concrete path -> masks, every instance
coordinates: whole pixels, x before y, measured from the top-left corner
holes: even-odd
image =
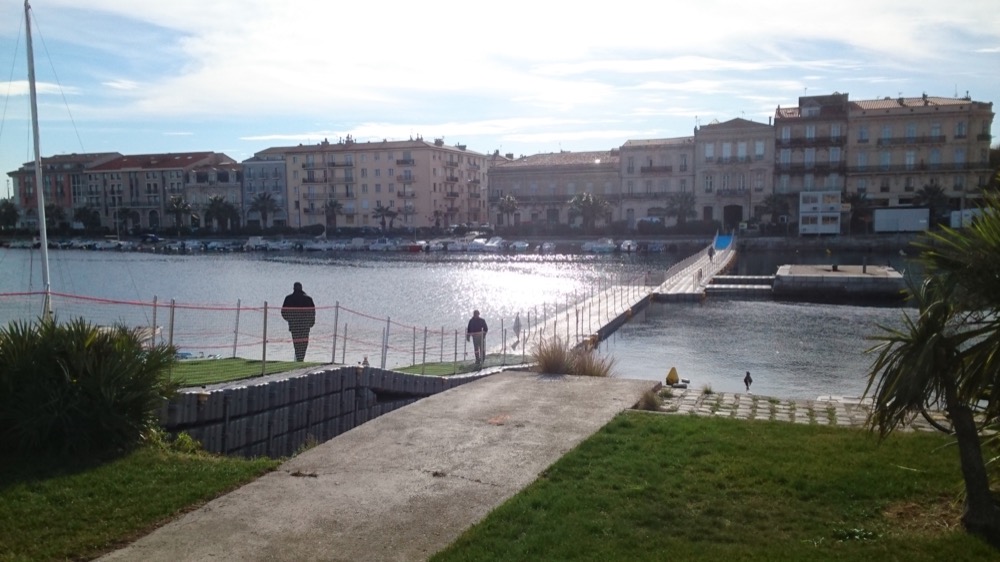
[[[540,375],[528,372],[504,372],[455,388],[384,415],[297,456],[269,474],[170,523],[125,548],[105,556],[102,560],[176,561],[299,560],[401,561],[424,560],[454,541],[464,531],[536,479],[541,472],[657,385],[657,381]]]

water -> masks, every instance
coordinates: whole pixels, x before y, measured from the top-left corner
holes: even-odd
[[[430,330],[462,331],[473,307],[482,311],[494,335],[511,326],[515,314],[535,314],[575,300],[598,285],[624,282],[648,271],[664,271],[682,255],[607,255],[503,256],[475,254],[315,254],[273,253],[170,256],[151,254],[60,250],[51,252],[51,286],[55,292],[148,303],[154,299],[232,308],[239,299],[242,307],[278,307],[294,281],[301,282],[320,308],[338,304],[352,311],[351,334],[362,330],[358,318],[370,318],[373,341],[379,339],[378,331],[391,317],[393,334]],[[864,338],[877,331],[876,324],[900,325],[901,309],[710,299],[703,303],[673,303],[653,305],[601,345],[601,352],[615,358],[617,377],[662,379],[672,365],[697,388],[707,385],[720,392],[741,391],[744,372],[752,371],[754,393],[794,398],[814,398],[821,395],[858,396],[865,388],[864,374],[872,358],[863,353],[872,343]],[[41,290],[38,252],[0,249],[0,293]],[[770,274],[782,263],[823,263],[828,256],[824,252],[787,256],[771,253],[742,255],[735,274]],[[37,302],[0,305],[0,322],[38,316]],[[388,367],[410,364],[409,343],[401,343]],[[872,256],[870,263],[901,262],[900,256]],[[292,350],[277,346],[268,356],[280,360]],[[333,329],[330,309],[319,315]],[[252,323],[245,313],[240,330]],[[228,326],[219,326],[220,333],[232,332]],[[314,333],[323,330],[320,319]],[[195,348],[197,341],[182,344]],[[345,362],[361,359],[352,355]]]

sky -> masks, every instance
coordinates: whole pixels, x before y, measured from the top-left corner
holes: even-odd
[[[608,3],[543,0],[490,2],[385,0],[376,3],[315,0],[36,0],[31,3],[42,156],[87,152],[151,153],[217,151],[241,161],[266,148],[341,140],[349,135],[359,142],[419,138],[463,145],[476,152],[526,155],[561,151],[609,150],[629,140],[690,136],[697,126],[741,117],[766,124],[778,106],[797,106],[799,96],[848,93],[851,100],[906,96],[966,96],[1000,105],[1000,13],[995,0],[899,0],[818,2],[697,0],[683,3],[623,0]],[[0,199],[10,196],[8,172],[33,159],[22,0],[0,0]],[[1000,135],[994,120],[994,147]]]

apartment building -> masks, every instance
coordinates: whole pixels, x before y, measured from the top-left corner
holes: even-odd
[[[604,151],[570,152],[540,154],[514,159],[513,154],[506,154],[506,161],[499,161],[489,171],[490,185],[489,198],[494,214],[495,224],[505,226],[506,219],[497,206],[502,197],[512,195],[518,201],[518,211],[509,218],[511,226],[526,223],[541,225],[567,224],[571,223],[570,202],[574,196],[586,193],[599,196],[610,203],[616,211],[611,220],[621,220],[622,199],[621,195],[620,156],[618,149]]]
[[[97,208],[101,215],[102,225],[110,228],[141,229],[157,230],[163,227],[174,227],[175,216],[170,213],[168,204],[172,197],[181,197],[198,214],[210,197],[217,195],[231,202],[239,202],[242,178],[237,163],[224,153],[206,152],[150,154],[120,156],[90,167],[87,171],[86,197],[88,206]],[[192,224],[192,214],[181,217],[184,226],[198,226],[197,220]]]
[[[41,159],[43,195],[46,204],[60,209],[59,216],[46,218],[49,224],[66,223],[74,221],[74,210],[89,205],[94,208],[98,208],[98,202],[90,200],[87,196],[87,169],[123,155],[116,153],[89,153],[52,156]],[[13,184],[13,201],[20,211],[19,226],[23,228],[38,229],[37,192],[35,188],[35,161],[26,163],[17,170],[8,172]]]
[[[977,102],[968,98],[947,98],[924,96],[913,98],[887,98],[853,102],[849,108],[850,134],[847,147],[851,157],[848,190],[867,194],[877,205],[892,206],[912,204],[915,191],[930,185],[939,186],[945,191],[953,208],[958,209],[980,199],[979,192],[988,185],[990,173],[989,154],[993,117],[992,102]]]
[[[335,220],[338,227],[381,226],[384,212],[392,213],[385,221],[395,227],[414,227],[485,222],[487,214],[486,198],[488,158],[461,145],[447,146],[441,138],[429,143],[421,138],[404,141],[358,142],[349,137],[336,143],[324,140],[320,144],[271,149],[284,155],[288,225],[297,228],[319,225],[330,226]],[[340,204],[339,216],[327,212],[328,201]]]
[[[635,228],[637,220],[654,216],[662,221],[668,214],[668,200],[677,193],[689,193],[693,195],[695,191],[695,136],[664,139],[638,140],[628,140],[620,147],[620,192],[616,216],[625,222],[628,228]]]
[[[740,118],[723,122],[714,122],[695,128],[694,142],[696,153],[694,169],[699,185],[696,191],[696,212],[699,219],[706,222],[720,221],[726,230],[736,229],[741,221],[747,221],[755,215],[754,210],[773,190],[774,156],[774,126]]]
[[[288,226],[288,209],[285,156],[283,148],[269,148],[258,152],[252,157],[243,161],[243,195],[240,208],[241,216],[245,218],[245,225],[263,228],[265,217],[268,226],[281,227]],[[274,201],[274,213],[262,218],[260,211],[254,210],[254,200],[264,196]]]
[[[800,234],[829,234],[841,232],[843,219],[851,211],[845,202],[852,194],[863,194],[873,207],[909,206],[919,202],[918,192],[927,186],[937,186],[945,193],[952,209],[959,210],[973,205],[989,181],[989,145],[992,138],[990,129],[994,114],[991,102],[977,102],[968,97],[954,98],[923,96],[916,98],[903,97],[850,101],[847,94],[834,93],[830,95],[800,97],[798,107],[778,108],[775,113],[776,193],[797,196]]]

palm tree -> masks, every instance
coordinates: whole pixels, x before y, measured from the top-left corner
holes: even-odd
[[[20,214],[20,213],[15,204],[11,199],[5,199],[0,202],[0,228],[9,229],[16,227]]]
[[[236,211],[235,207],[223,197],[219,195],[213,195],[209,199],[204,212],[204,216],[206,224],[211,226],[216,230],[220,230],[219,226],[221,225],[221,230],[228,231],[231,229],[231,221]]]
[[[262,228],[267,228],[267,219],[269,215],[273,215],[281,209],[273,198],[270,192],[262,192],[254,198],[249,208],[249,211],[259,213],[261,220]]]
[[[773,225],[777,225],[781,216],[789,214],[790,208],[788,200],[785,196],[778,194],[770,194],[761,202],[760,207],[764,213],[769,215],[770,219],[769,223]]]
[[[666,216],[672,217],[676,217],[678,227],[686,224],[687,219],[697,217],[695,197],[693,193],[684,191],[670,194],[667,198]]]
[[[115,211],[115,227],[117,234],[127,229],[129,220],[133,218],[133,210],[128,207],[118,207]]]
[[[385,231],[386,229],[386,219],[391,211],[379,203],[374,210],[372,214],[373,218],[379,219],[379,222],[382,230]]]
[[[183,217],[188,216],[195,218],[198,216],[193,213],[192,206],[181,196],[174,196],[170,198],[166,207],[166,212],[172,214],[174,218],[175,226],[178,236],[180,236],[180,230],[183,225]]]
[[[387,210],[385,215],[389,220],[389,229],[392,230],[394,221],[399,216],[399,212],[393,209]]]
[[[66,220],[66,211],[61,207],[52,203],[45,204],[46,224],[46,229],[49,230],[60,227]]]
[[[508,194],[501,197],[500,198],[497,204],[498,210],[505,218],[505,226],[510,227],[510,216],[519,210],[518,201],[513,195]]]
[[[968,228],[928,234],[918,245],[927,280],[911,293],[918,306],[916,321],[906,316],[904,330],[882,329],[882,334],[872,339],[882,342],[871,349],[879,354],[870,369],[867,394],[874,389],[872,415],[868,423],[884,437],[927,403],[941,403],[952,420],[965,487],[965,506],[962,521],[967,530],[1000,545],[1000,509],[992,498],[977,424],[995,424],[1000,415],[1000,336],[1000,195],[987,195],[988,213]],[[982,419],[974,419],[973,406],[977,407]]]
[[[330,228],[336,229],[337,225],[337,216],[343,213],[343,205],[335,199],[330,199],[325,203],[324,208],[326,223]]]
[[[86,231],[93,231],[99,229],[101,221],[99,211],[88,205],[74,209],[73,215],[72,219],[76,222],[82,223]]]
[[[938,184],[928,184],[916,191],[913,200],[914,205],[928,207],[930,218],[929,228],[932,228],[939,223],[944,214],[948,209],[948,198],[943,189]]]
[[[445,216],[444,212],[439,209],[435,209],[432,214],[431,218],[432,218],[434,222],[434,226],[437,230],[441,228],[441,221]]]
[[[871,201],[867,198],[867,193],[851,192],[845,197],[845,202],[850,205],[850,211],[848,223],[848,234],[853,234],[855,223],[860,223],[863,230],[863,234],[869,234],[869,226],[872,221],[872,208]]]
[[[593,230],[596,224],[596,220],[602,217],[606,218],[610,210],[610,204],[602,198],[588,193],[585,193],[574,196],[569,203],[572,212],[578,216],[582,217],[582,225],[585,230]]]

